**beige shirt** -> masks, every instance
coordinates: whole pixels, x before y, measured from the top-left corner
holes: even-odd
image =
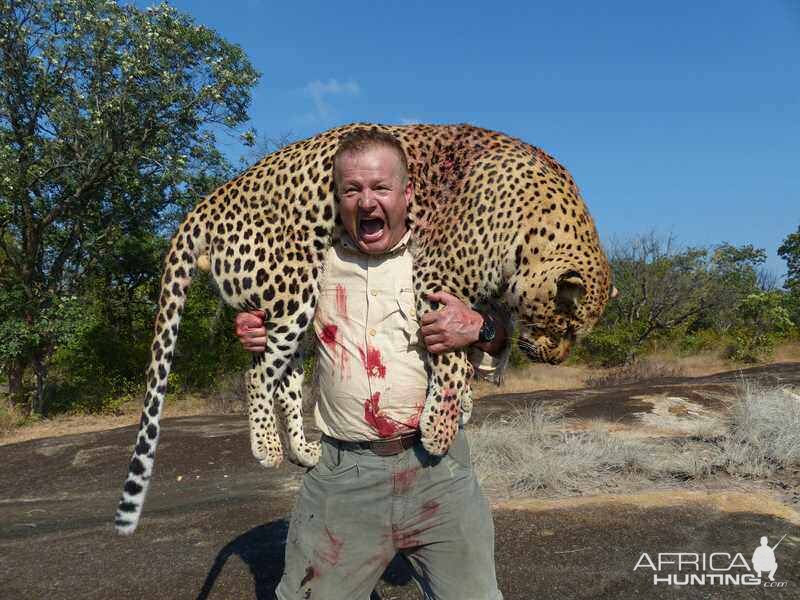
[[[317,372],[320,396],[315,408],[316,423],[323,433],[340,440],[361,441],[394,436],[417,429],[427,390],[426,351],[420,337],[412,281],[412,256],[409,248],[410,232],[395,247],[380,256],[362,253],[347,236],[328,250],[314,322],[317,339]],[[486,376],[497,369],[503,361],[473,348],[469,355],[478,370]]]

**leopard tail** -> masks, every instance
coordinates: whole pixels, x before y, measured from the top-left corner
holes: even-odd
[[[187,291],[198,263],[198,257],[203,256],[205,243],[204,235],[196,228],[193,234],[186,225],[191,220],[191,213],[182,227],[172,240],[170,249],[166,257],[161,281],[160,300],[155,325],[155,333],[152,345],[150,362],[146,377],[146,393],[135,446],[128,468],[127,476],[115,516],[115,527],[118,534],[131,535],[137,527],[152,474],[160,430],[159,422],[163,413],[164,399],[181,317],[185,303]]]

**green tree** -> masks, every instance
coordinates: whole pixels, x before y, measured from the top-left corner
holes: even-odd
[[[660,236],[650,233],[629,240],[612,242],[608,254],[619,296],[609,304],[598,327],[581,342],[581,350],[586,357],[607,365],[618,364],[632,360],[652,339],[669,339],[704,330],[723,332],[732,328],[743,319],[739,306],[746,298],[759,292],[760,280],[759,268],[766,259],[766,251],[747,245],[737,247],[725,242],[711,249],[680,247],[672,236]]]
[[[785,299],[785,305],[795,326],[800,329],[800,227],[799,225],[796,232],[788,235],[778,249],[778,255],[786,261],[787,265],[787,275],[784,286],[787,291]]]
[[[735,246],[726,242],[713,248],[708,265],[709,281],[707,308],[692,324],[689,331],[696,331],[702,329],[714,329],[719,332],[727,331],[736,325],[742,316],[739,310],[740,305],[747,297],[760,291],[760,269],[766,261],[766,251],[750,245]]]
[[[111,255],[125,236],[165,232],[181,212],[205,190],[204,185],[227,175],[227,164],[215,148],[215,133],[241,127],[246,120],[251,90],[259,77],[242,50],[165,4],[144,10],[107,0],[6,0],[0,3],[0,274],[0,360],[11,381],[18,382],[25,367],[34,368],[38,391],[31,410],[40,411],[49,361],[59,344],[67,343],[77,327],[68,325],[69,319],[81,319],[69,306],[101,270],[100,263]]]
[[[775,343],[789,332],[793,325],[787,310],[783,305],[783,294],[779,291],[751,293],[739,303],[738,310],[739,320],[734,331],[734,342],[730,350],[731,358],[748,362],[756,362],[762,357],[770,354],[774,349]]]
[[[701,248],[678,248],[673,236],[660,237],[652,233],[612,244],[608,254],[619,296],[609,304],[597,331],[585,343],[596,346],[608,359],[604,362],[615,363],[631,360],[643,343],[655,336],[667,334],[677,327],[683,326],[702,315],[710,299],[708,274],[705,267],[708,251]]]
[[[778,255],[787,262],[787,277],[785,283],[786,289],[793,289],[800,288],[800,227],[799,225],[796,232],[788,235],[778,249]]]

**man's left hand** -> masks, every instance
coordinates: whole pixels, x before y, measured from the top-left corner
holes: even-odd
[[[440,309],[426,312],[421,319],[421,332],[428,352],[436,354],[462,348],[471,344],[478,340],[483,321],[481,314],[473,310],[458,298],[446,292],[439,292],[426,295],[428,300],[440,303]]]

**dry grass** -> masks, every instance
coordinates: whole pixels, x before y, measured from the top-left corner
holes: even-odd
[[[137,402],[129,402],[120,408],[119,414],[111,415],[90,415],[74,414],[58,415],[51,418],[45,418],[5,430],[0,430],[0,446],[37,439],[106,430],[138,424],[141,412],[141,405]],[[184,395],[180,398],[168,397],[164,408],[164,417],[172,417],[208,414],[207,402],[205,398],[193,395]]]
[[[800,395],[792,388],[766,388],[745,379],[739,386],[739,394],[731,415],[731,431],[722,444],[728,459],[728,468],[732,473],[756,476],[770,476],[777,470],[800,463]]]
[[[792,343],[787,343],[777,346],[770,362],[800,362],[800,342],[790,342]]]
[[[219,382],[215,385],[210,394],[206,399],[206,407],[211,414],[245,414],[247,406],[247,383],[245,373],[234,373],[223,376]]]
[[[601,369],[584,366],[549,365],[531,363],[522,368],[507,371],[503,384],[499,386],[481,380],[473,381],[473,389],[476,399],[487,395],[521,393],[544,390],[575,389],[620,383],[627,383],[650,378],[681,376],[690,377],[700,377],[741,368],[742,364],[723,357],[721,351],[707,352],[685,357],[675,355],[666,351],[660,351],[652,354],[638,361],[632,366],[619,369]],[[773,356],[768,362],[800,362],[800,343],[792,342],[777,347]]]
[[[477,398],[488,395],[499,394],[523,393],[541,390],[576,389],[585,387],[586,378],[599,370],[581,366],[551,365],[532,363],[518,369],[507,369],[502,386],[497,386],[484,380],[476,380],[472,382],[473,392]]]
[[[721,462],[721,451],[693,439],[658,441],[618,437],[599,427],[581,431],[569,430],[561,414],[544,409],[541,405],[535,405],[503,420],[486,421],[471,434],[472,451],[478,476],[489,490],[509,497],[535,495],[556,496],[582,494],[592,491],[628,489],[648,485],[655,481],[671,483],[704,477],[717,471]]]
[[[697,377],[710,375],[721,372],[732,370],[743,367],[742,363],[731,360],[723,356],[723,349],[714,351],[704,352],[688,356],[679,356],[667,351],[653,353],[647,356],[648,360],[661,362],[667,365],[673,365],[680,369],[686,377]],[[800,362],[800,342],[786,342],[776,347],[774,353],[764,364],[784,362]]]
[[[683,367],[675,362],[650,357],[636,360],[621,367],[605,370],[595,374],[591,374],[584,380],[587,387],[601,387],[633,383],[646,380],[670,377],[678,377],[686,375]]]
[[[800,464],[800,397],[795,390],[777,388],[765,389],[745,380],[740,387],[729,419],[697,431],[686,437],[667,439],[641,439],[616,436],[603,427],[586,426],[577,431],[570,429],[561,413],[539,405],[533,405],[510,416],[486,421],[471,432],[473,457],[480,480],[492,493],[507,497],[524,496],[561,496],[580,495],[588,492],[637,489],[650,485],[702,480],[719,473],[740,477],[757,478],[770,477],[782,468]]]
[[[25,417],[18,407],[7,401],[0,399],[0,438],[5,435],[9,434],[19,427],[21,423],[24,423]]]

